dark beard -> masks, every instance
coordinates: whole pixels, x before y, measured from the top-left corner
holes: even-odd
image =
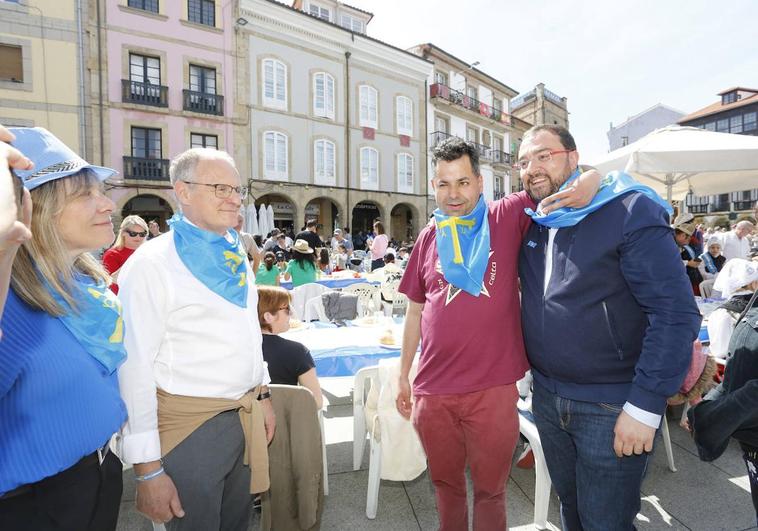
[[[539,204],[542,200],[551,195],[559,191],[561,184],[557,184],[546,174],[539,174],[540,176],[544,175],[548,180],[550,184],[550,189],[543,195],[535,195],[532,190],[530,186],[525,188],[528,194],[532,199],[535,203]]]

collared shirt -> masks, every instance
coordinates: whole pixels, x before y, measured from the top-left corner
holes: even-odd
[[[139,463],[157,460],[161,455],[157,421],[156,387],[171,394],[199,397],[238,399],[256,385],[269,383],[270,379],[262,355],[262,338],[257,315],[257,292],[251,284],[248,290],[247,308],[242,308],[227,301],[196,279],[183,263],[176,251],[172,231],[165,236],[143,244],[124,267],[119,279],[125,329],[125,342],[128,358],[119,371],[119,381],[130,418],[122,431],[118,446],[121,458],[128,463]],[[249,279],[254,279],[250,267],[246,261]]]
[[[657,414],[646,411],[628,402],[623,405],[623,410],[634,419],[650,427],[657,429],[660,425],[662,416]],[[559,229],[550,227],[549,231],[546,252],[545,275],[543,293],[546,295],[552,272],[554,240]]]
[[[734,258],[748,259],[750,248],[750,243],[747,237],[740,238],[732,231],[724,233],[721,237],[722,245],[722,255],[728,260]]]

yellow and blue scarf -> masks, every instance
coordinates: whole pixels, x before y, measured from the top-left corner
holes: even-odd
[[[436,225],[436,246],[443,274],[446,280],[454,286],[462,289],[473,296],[478,297],[481,291],[484,275],[488,266],[490,246],[490,235],[487,206],[481,194],[478,201],[472,212],[464,216],[447,216],[440,209],[436,209],[433,213]]]
[[[111,375],[127,357],[123,342],[124,332],[120,301],[104,283],[98,283],[84,275],[78,275],[75,279],[75,291],[73,295],[77,306],[77,312],[54,290],[49,288],[52,298],[67,312],[59,319],[89,354],[104,366]]]
[[[660,205],[668,212],[670,217],[673,213],[673,208],[651,188],[637,182],[629,175],[623,172],[614,171],[607,174],[601,182],[599,190],[589,204],[581,208],[571,208],[565,207],[546,214],[542,213],[540,209],[536,212],[529,208],[525,209],[526,214],[530,216],[535,223],[551,228],[562,228],[576,225],[588,215],[621,195],[634,191],[642,193]],[[560,190],[565,188],[581,174],[577,168],[562,186]]]
[[[232,240],[211,232],[203,230],[189,223],[182,213],[178,212],[168,222],[174,233],[175,248],[182,262],[197,279],[212,291],[232,303],[243,308],[247,307],[248,284],[246,269],[246,253],[241,245],[238,233],[232,229],[228,230]]]

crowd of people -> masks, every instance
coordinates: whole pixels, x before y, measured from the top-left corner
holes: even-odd
[[[559,496],[563,529],[631,529],[640,505],[640,488],[668,398],[678,393],[689,370],[702,319],[694,298],[708,281],[726,300],[713,314],[712,353],[726,359],[725,380],[688,414],[701,458],[716,459],[732,436],[741,442],[758,513],[757,367],[753,359],[758,343],[758,264],[751,259],[754,224],[744,219],[723,233],[695,225],[690,215],[671,220],[671,209],[656,193],[620,172],[606,176],[579,165],[579,151],[569,131],[559,126],[537,126],[524,133],[516,164],[525,190],[487,204],[476,146],[453,137],[434,147],[432,185],[438,208],[413,244],[390,240],[382,220],[375,220],[370,236],[339,228],[324,242],[317,220],[308,220],[300,233],[276,229],[266,236],[245,234],[239,212],[247,193],[232,157],[223,151],[195,147],[174,157],[169,168],[170,181],[180,207],[163,235],[157,221],[127,215],[114,235],[111,216],[115,207],[102,186],[116,171],[88,163],[48,131],[38,128],[0,128],[0,313],[0,508],[2,529],[115,530],[122,496],[122,462],[134,466],[137,510],[171,530],[248,529],[255,495],[270,489],[268,447],[278,432],[269,384],[299,385],[310,391],[318,409],[324,404],[313,357],[305,346],[281,336],[289,330],[292,299],[282,280],[296,287],[341,270],[383,272],[381,299],[390,303],[398,290],[408,298],[396,402],[398,413],[412,421],[426,453],[442,531],[469,528],[465,470],[469,467],[473,486],[473,525],[476,530],[506,529],[506,483],[519,434],[517,382],[532,371],[531,405],[552,481]],[[412,383],[409,376],[420,345],[418,370]],[[107,247],[100,262],[93,254]]]

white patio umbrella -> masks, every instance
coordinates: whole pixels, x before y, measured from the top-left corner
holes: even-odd
[[[269,227],[268,222],[267,213],[265,204],[261,204],[259,208],[258,217],[259,228],[261,232],[261,234],[264,238],[272,229],[272,227]]]
[[[635,142],[605,155],[594,161],[593,165],[603,174],[615,170],[621,170],[632,175],[640,182],[654,189],[668,200],[683,200],[689,191],[699,196],[747,190],[758,188],[758,137],[746,135],[713,132],[698,128],[678,126],[669,126],[656,130]]]
[[[257,219],[257,215],[255,205],[251,203],[247,208],[245,217],[246,221],[246,231],[252,235],[259,234],[259,229]]]
[[[273,230],[275,226],[274,219],[274,215],[273,208],[271,204],[269,204],[267,208],[267,221],[269,226],[269,230]]]

